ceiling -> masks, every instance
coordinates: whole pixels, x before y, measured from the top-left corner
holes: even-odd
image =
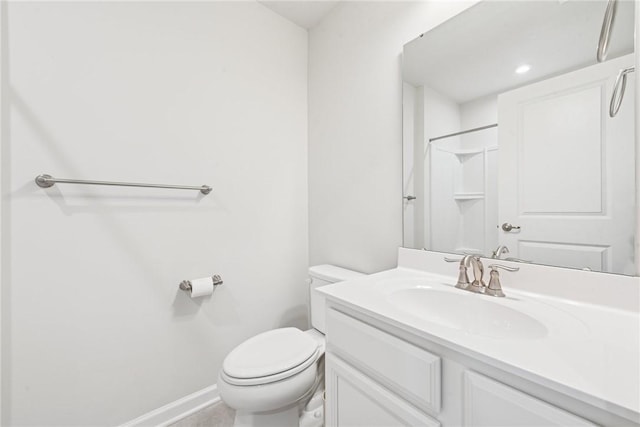
[[[259,0],[259,2],[276,13],[296,24],[308,30],[316,26],[341,0],[303,0],[281,1]]]

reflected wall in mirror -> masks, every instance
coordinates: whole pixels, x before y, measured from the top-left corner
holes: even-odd
[[[596,63],[596,52],[607,1],[483,1],[403,46],[403,97],[404,246],[454,253],[476,253],[511,260],[632,275],[636,274],[634,247],[636,228],[634,74],[630,74],[618,116],[609,117],[609,105],[618,71],[634,66],[634,1],[619,1],[606,62]]]

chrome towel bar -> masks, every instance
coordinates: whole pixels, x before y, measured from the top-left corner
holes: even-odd
[[[212,191],[212,187],[206,185],[198,186],[186,186],[176,185],[154,184],[104,181],[86,180],[71,179],[55,178],[47,174],[41,174],[36,177],[35,181],[37,185],[43,188],[47,188],[51,187],[56,183],[67,183],[74,184],[95,185],[117,186],[138,187],[160,188],[169,189],[176,189],[197,190],[206,195]]]

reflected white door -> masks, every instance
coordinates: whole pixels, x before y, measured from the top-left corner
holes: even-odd
[[[509,247],[511,256],[540,263],[635,275],[633,248],[635,227],[634,166],[634,79],[628,79],[626,95],[618,115],[614,119],[608,116],[609,102],[618,70],[634,65],[632,54],[520,88],[500,95],[498,99],[499,183],[500,198],[498,231],[501,243]],[[519,228],[509,232],[502,229],[504,222]]]

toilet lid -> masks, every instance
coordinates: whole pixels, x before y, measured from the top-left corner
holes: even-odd
[[[249,339],[238,346],[226,357],[223,363],[223,370],[226,375],[240,379],[258,378],[272,375],[287,371],[305,362],[317,352],[318,342],[297,328],[282,328],[264,332]]]

